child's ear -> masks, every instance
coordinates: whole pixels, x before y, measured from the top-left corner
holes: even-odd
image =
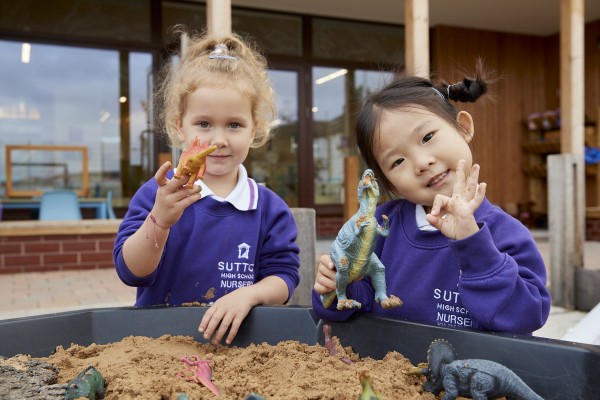
[[[465,139],[468,144],[473,139],[474,133],[474,125],[472,117],[468,112],[464,111],[460,111],[457,116],[457,122],[462,128],[466,136]]]
[[[252,132],[252,137],[253,141],[255,139],[258,127],[258,121],[256,120],[254,120]]]
[[[185,141],[185,137],[183,133],[182,127],[182,123],[181,119],[177,119],[177,120],[175,123],[176,126],[178,139],[179,139],[181,143],[184,143]]]

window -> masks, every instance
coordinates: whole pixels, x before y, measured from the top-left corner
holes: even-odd
[[[272,138],[267,144],[260,148],[250,150],[248,158],[244,164],[248,170],[249,175],[258,182],[266,185],[284,199],[289,206],[294,207],[299,206],[298,185],[298,144],[299,134],[298,111],[298,73],[294,71],[278,70],[270,70],[269,75],[276,94],[276,105],[278,114],[276,120]]]
[[[357,154],[352,134],[354,130],[354,119],[362,98],[373,90],[382,86],[393,77],[393,73],[361,70],[349,70],[345,68],[313,67],[313,100],[312,115],[314,131],[313,154],[315,173],[314,181],[315,205],[343,204],[344,162],[345,157]]]
[[[111,189],[114,196],[121,196],[121,175],[130,176],[130,171],[122,171],[122,161],[125,165],[141,163],[140,156],[124,153],[122,149],[130,149],[139,153],[141,145],[140,132],[148,120],[144,103],[149,96],[148,75],[151,64],[151,55],[147,53],[125,53],[124,59],[118,51],[7,41],[0,41],[0,102],[0,165],[4,165],[4,147],[8,144],[86,146],[89,155],[88,164],[90,183],[90,195],[103,196]],[[0,178],[2,183],[1,194],[5,195],[5,171],[1,171]],[[22,61],[23,50],[29,46],[29,60]],[[124,72],[126,85],[121,87],[121,76]],[[125,137],[127,146],[122,146]]]

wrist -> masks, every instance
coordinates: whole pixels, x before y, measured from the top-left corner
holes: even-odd
[[[146,226],[146,237],[147,241],[149,239],[149,235],[148,226],[151,222],[152,226],[152,230],[154,241],[154,248],[159,249],[158,241],[156,233],[156,229],[157,227],[163,230],[168,230],[171,228],[158,223],[151,211],[146,219],[145,228]]]
[[[167,226],[159,223],[154,215],[153,215],[151,211],[149,214],[149,217],[152,223],[156,225],[155,226],[160,228],[164,230],[170,229],[171,228]]]
[[[479,227],[475,219],[471,219],[469,223],[461,227],[461,229],[457,230],[457,235],[456,240],[460,240],[465,239],[479,231]]]

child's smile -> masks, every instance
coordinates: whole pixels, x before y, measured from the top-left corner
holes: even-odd
[[[435,188],[440,188],[444,186],[447,182],[449,178],[450,172],[451,171],[447,170],[442,173],[435,176],[431,179],[427,185],[428,187]]]

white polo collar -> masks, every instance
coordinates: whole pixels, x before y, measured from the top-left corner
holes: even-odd
[[[258,200],[258,188],[256,182],[252,179],[248,177],[247,171],[243,165],[240,165],[238,172],[238,181],[235,187],[232,191],[225,199],[218,196],[200,179],[195,182],[194,185],[198,185],[202,188],[201,193],[201,198],[211,196],[216,200],[229,203],[239,210],[244,211],[253,210],[257,208]]]
[[[420,231],[436,231],[437,229],[428,222],[426,218],[426,213],[423,206],[419,204],[416,204],[415,211],[416,223]]]

